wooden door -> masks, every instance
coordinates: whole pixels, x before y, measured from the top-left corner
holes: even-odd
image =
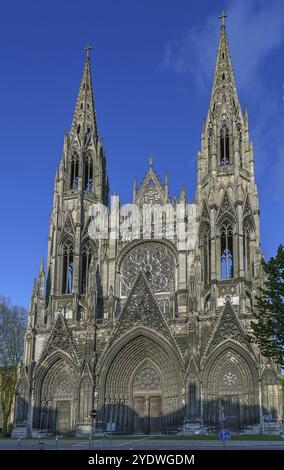
[[[134,418],[133,423],[134,429],[134,433],[143,433],[145,432],[144,428],[145,412],[145,397],[143,396],[138,396],[134,398]]]
[[[149,407],[150,429],[150,433],[161,433],[161,427],[162,405],[162,401],[161,396],[151,396],[149,402]]]
[[[71,431],[71,425],[70,427],[71,419],[71,404],[69,400],[61,400],[56,402],[56,431],[59,433],[66,433]]]

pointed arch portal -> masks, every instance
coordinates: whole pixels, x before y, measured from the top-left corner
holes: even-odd
[[[207,425],[212,428],[228,427],[233,430],[238,431],[245,428],[259,423],[258,381],[255,368],[248,354],[243,351],[241,347],[226,342],[223,347],[219,348],[210,357],[205,368],[204,374],[205,399],[203,404],[204,410],[204,420]]]
[[[41,432],[50,433],[69,433],[75,431],[75,424],[77,409],[77,391],[78,387],[77,380],[78,372],[69,357],[65,353],[57,351],[49,356],[40,366],[35,384],[35,404],[33,420],[35,425]]]
[[[110,421],[115,422],[117,430],[121,432],[148,433],[157,433],[176,429],[182,422],[183,416],[181,392],[181,365],[177,354],[170,345],[157,339],[147,332],[139,331],[136,336],[131,335],[111,351],[111,357],[106,357],[99,368],[104,372],[100,378],[100,417],[103,427]]]

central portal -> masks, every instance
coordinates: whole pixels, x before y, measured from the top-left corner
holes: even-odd
[[[162,398],[160,395],[156,395],[149,396],[136,396],[134,399],[134,429],[135,433],[143,433],[147,434],[152,433],[161,433],[162,402]]]
[[[147,364],[140,368],[135,375],[133,382],[133,427],[135,433],[143,433],[147,434],[152,433],[161,433],[162,427],[162,392],[161,388],[162,388],[160,375],[156,368],[149,364]]]

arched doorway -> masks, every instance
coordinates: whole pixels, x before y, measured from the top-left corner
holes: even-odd
[[[215,353],[208,363],[204,373],[205,385],[204,421],[210,427],[216,428],[225,427],[238,431],[245,427],[259,422],[259,414],[258,395],[257,380],[244,356],[232,349],[227,349],[217,355]]]
[[[36,398],[39,406],[34,414],[34,426],[45,432],[54,432],[63,434],[73,432],[75,428],[75,420],[77,401],[77,392],[76,379],[72,367],[61,357],[55,360],[49,367],[44,374],[44,363],[39,374],[40,383],[36,383]]]
[[[146,362],[135,374],[133,379],[132,394],[134,417],[134,421],[133,426],[136,433],[161,433],[162,427],[163,389],[163,385],[161,377],[158,371],[150,362]]]
[[[157,334],[143,328],[138,328],[136,332],[132,332],[117,342],[116,346],[106,354],[99,366],[99,380],[98,387],[100,415],[103,427],[107,429],[107,422],[116,422],[116,430],[121,432],[148,433],[156,433],[176,429],[183,422],[183,414],[181,394],[182,386],[182,366],[178,354],[166,340]]]

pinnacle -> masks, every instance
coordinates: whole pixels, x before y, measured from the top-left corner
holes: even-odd
[[[90,60],[90,46],[86,46],[87,53],[82,77],[74,113],[70,133],[72,138],[76,136],[76,135],[80,138],[84,137],[88,132],[94,132],[97,139],[98,137],[95,106],[92,85],[91,69]]]
[[[235,110],[239,110],[240,108],[239,100],[234,76],[229,47],[227,34],[224,23],[222,23],[219,42],[214,77],[209,111],[214,114],[219,109],[220,112],[224,107],[224,103],[230,104]],[[222,13],[221,18],[223,22],[225,17]]]

